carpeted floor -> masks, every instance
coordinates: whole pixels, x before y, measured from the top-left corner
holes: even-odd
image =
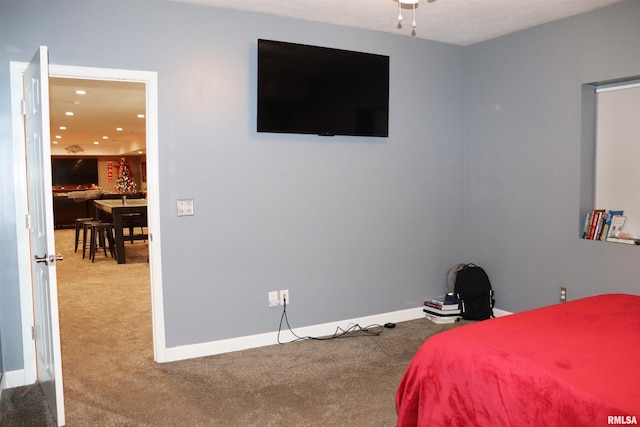
[[[386,329],[380,336],[318,341],[305,341],[158,365],[153,361],[152,348],[149,273],[144,242],[127,245],[127,264],[120,265],[100,254],[93,263],[73,253],[73,230],[56,230],[56,243],[66,260],[58,265],[58,281],[66,415],[68,426],[390,426],[396,423],[395,392],[404,370],[420,344],[432,334],[463,324],[436,325],[423,319],[398,324],[395,329]],[[2,401],[20,400],[18,395],[34,391],[34,387],[6,390]],[[34,421],[6,425],[49,426],[45,422],[37,421],[33,410]]]
[[[53,427],[57,425],[53,416],[46,403],[42,390],[38,384],[28,386],[19,387],[4,391],[0,405],[0,426],[13,427]]]

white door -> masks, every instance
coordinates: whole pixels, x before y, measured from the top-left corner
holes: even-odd
[[[58,258],[55,253],[52,198],[49,120],[49,94],[48,51],[46,47],[41,46],[24,73],[25,126],[27,165],[27,176],[30,229],[34,315],[34,330],[36,350],[37,377],[59,426],[65,425],[60,339],[59,328],[56,265]]]

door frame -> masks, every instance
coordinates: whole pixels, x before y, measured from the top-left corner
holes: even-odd
[[[49,73],[51,77],[137,82],[146,83],[146,137],[148,212],[148,220],[150,233],[149,250],[153,346],[154,360],[159,363],[167,360],[166,349],[162,278],[159,175],[158,144],[158,93],[157,72],[58,65],[49,64]],[[33,384],[37,380],[35,353],[35,343],[32,339],[31,329],[33,325],[33,300],[28,229],[26,225],[26,216],[28,209],[25,139],[22,105],[23,75],[28,63],[11,61],[10,65],[11,101],[13,141],[14,187],[15,196],[18,272],[22,327],[24,370],[24,383],[13,386]]]

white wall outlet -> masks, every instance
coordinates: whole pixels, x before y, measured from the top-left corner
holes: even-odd
[[[286,300],[286,304],[289,305],[290,303],[290,299],[289,290],[280,290],[279,292],[278,290],[279,298],[279,303],[280,305],[284,305],[285,303],[285,298]]]
[[[268,294],[269,307],[278,306],[279,304],[279,292],[277,291],[269,291]]]
[[[193,199],[177,199],[177,216],[193,216],[194,214]]]
[[[566,302],[567,300],[567,288],[565,287],[560,287],[559,290],[559,302]]]

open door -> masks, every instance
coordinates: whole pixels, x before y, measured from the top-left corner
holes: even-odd
[[[60,427],[65,423],[58,307],[56,271],[56,263],[62,257],[55,254],[51,177],[49,114],[49,94],[48,51],[47,47],[41,46],[26,69],[24,76],[24,102],[29,220],[34,314],[34,335],[36,350],[37,377],[49,405]]]

